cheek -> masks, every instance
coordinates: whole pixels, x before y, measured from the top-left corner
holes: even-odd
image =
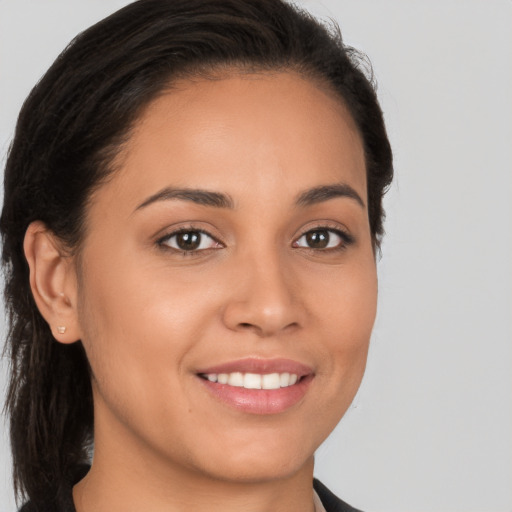
[[[183,360],[200,338],[206,319],[216,311],[216,289],[208,279],[197,277],[194,282],[185,282],[176,272],[172,273],[165,267],[144,266],[125,258],[117,265],[113,266],[96,257],[84,272],[79,297],[79,311],[83,342],[95,377],[99,385],[113,389],[118,386],[121,392],[125,389],[133,394],[141,394],[145,388],[154,385],[165,385],[182,371]]]
[[[187,305],[195,302],[186,300],[180,301],[179,296],[171,291],[163,296],[164,284],[153,285],[144,271],[133,272],[124,267],[125,272],[115,269],[107,275],[90,270],[80,296],[80,319],[84,334],[83,342],[92,371],[96,421],[101,422],[112,422],[113,418],[139,432],[151,432],[159,425],[166,424],[175,414],[169,404],[174,404],[179,408],[181,363],[187,351],[187,342],[194,337],[187,334],[194,329],[187,312],[176,307],[179,302]],[[167,399],[172,389],[173,400]]]
[[[325,333],[326,346],[334,373],[341,376],[346,386],[347,381],[352,381],[356,389],[363,375],[373,326],[375,320],[377,304],[377,279],[375,265],[371,259],[365,264],[353,267],[349,273],[340,272],[339,279],[332,279],[329,285],[329,290],[319,308],[318,318]]]
[[[367,264],[351,266],[350,271],[340,268],[332,271],[331,280],[324,280],[324,293],[317,294],[313,318],[319,323],[314,325],[314,330],[320,333],[322,344],[314,349],[321,354],[320,361],[321,374],[317,376],[317,383],[321,391],[315,404],[315,412],[312,417],[323,418],[321,434],[315,441],[319,443],[334,429],[354,399],[364,374],[371,334],[376,314],[377,292],[377,283],[375,265],[371,259]]]

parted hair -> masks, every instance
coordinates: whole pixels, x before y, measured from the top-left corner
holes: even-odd
[[[58,344],[36,306],[29,284],[29,268],[22,249],[25,232],[32,221],[41,220],[73,254],[79,254],[85,228],[85,214],[91,193],[114,171],[113,162],[143,109],[176,79],[227,75],[231,72],[295,71],[328,87],[348,107],[362,138],[366,162],[369,224],[376,250],[383,234],[382,198],[392,178],[392,154],[372,78],[365,57],[343,43],[339,29],[333,22],[322,23],[296,6],[281,0],[140,0],[130,4],[75,37],[29,94],[22,108],[6,162],[4,180],[5,192],[0,224],[3,247],[2,257],[5,281],[5,300],[9,323],[5,350],[10,363],[10,378],[5,408],[9,417],[15,488],[18,497],[31,500],[35,507],[57,502],[72,484],[78,469],[89,462],[93,441],[93,408],[89,367],[80,341],[70,345]]]

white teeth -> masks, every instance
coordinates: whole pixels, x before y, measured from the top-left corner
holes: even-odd
[[[271,374],[266,374],[262,376],[262,389],[279,389],[280,387],[280,377],[278,373],[275,373]]]
[[[244,380],[243,387],[247,389],[261,389],[262,387],[262,376],[258,374],[246,373],[244,377]]]
[[[283,373],[281,374],[280,375],[280,387],[286,387],[290,385],[289,380],[290,382],[290,374],[288,373]]]
[[[243,374],[239,372],[237,372],[229,374],[228,384],[232,386],[242,387],[244,384],[244,378]]]
[[[227,384],[236,387],[243,387],[247,389],[261,389],[270,390],[277,389],[294,385],[298,379],[297,374],[291,374],[287,372],[281,373],[261,374],[234,372],[233,373],[205,374],[204,377],[211,382],[217,382],[221,384]]]

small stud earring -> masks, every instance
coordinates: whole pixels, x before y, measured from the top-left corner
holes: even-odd
[[[66,332],[66,327],[64,326],[57,326],[57,329],[58,333],[63,334]]]

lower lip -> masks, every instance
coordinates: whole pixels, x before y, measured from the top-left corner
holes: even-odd
[[[218,399],[228,405],[243,412],[262,415],[277,414],[285,411],[300,402],[305,395],[314,375],[307,375],[302,378],[294,385],[277,389],[270,390],[250,389],[211,382],[203,378],[199,377],[206,388]]]

